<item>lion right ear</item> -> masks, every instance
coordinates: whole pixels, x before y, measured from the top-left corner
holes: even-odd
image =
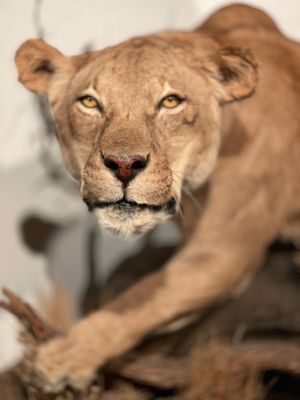
[[[47,93],[51,79],[60,70],[65,69],[72,70],[72,58],[65,56],[55,48],[49,45],[41,39],[31,39],[22,44],[16,53],[15,61],[19,75],[20,82],[29,90],[38,93]]]
[[[250,51],[246,49],[231,47],[221,49],[205,60],[204,69],[210,76],[216,84],[216,94],[221,104],[245,98],[251,95],[255,90],[258,78],[258,66]]]

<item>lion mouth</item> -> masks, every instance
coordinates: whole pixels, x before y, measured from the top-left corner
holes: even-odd
[[[124,198],[120,200],[114,202],[106,201],[99,201],[91,203],[89,200],[85,199],[84,200],[88,207],[89,211],[93,211],[96,209],[103,209],[111,207],[118,209],[122,209],[122,210],[130,212],[138,210],[142,210],[147,209],[156,212],[163,211],[169,213],[174,213],[176,208],[176,201],[173,197],[168,201],[161,205],[156,205],[144,203],[139,203],[132,201],[127,200]]]

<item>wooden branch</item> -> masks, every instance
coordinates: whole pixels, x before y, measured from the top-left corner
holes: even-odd
[[[0,301],[0,308],[4,309],[9,312],[16,316],[23,325],[26,330],[33,336],[36,341],[40,343],[45,341],[58,334],[42,320],[36,313],[30,305],[24,302],[16,295],[11,291],[5,288],[3,290],[4,295],[8,301]]]
[[[289,342],[282,340],[257,340],[255,341],[247,342],[240,344],[237,348],[233,347],[233,354],[240,360],[262,371],[267,370],[276,370],[283,371],[300,377],[300,344],[295,342]]]
[[[196,357],[201,360],[201,354],[204,353],[210,357],[222,357],[222,351],[230,351],[232,364],[237,362],[247,368],[261,372],[269,370],[280,370],[300,377],[300,345],[279,340],[273,341],[258,340],[256,341],[242,343],[236,346],[232,346],[219,340],[216,353],[214,342],[205,346],[202,352],[201,345],[197,347]],[[158,354],[151,354],[137,355],[129,354],[129,355],[115,361],[107,365],[103,371],[131,380],[133,382],[162,389],[178,389],[186,387],[190,383],[191,363],[189,358],[181,358],[169,357]]]
[[[168,357],[161,354],[145,354],[141,355],[130,353],[129,355],[113,361],[104,367],[104,371],[117,376],[130,380],[136,383],[167,390],[168,389],[180,388],[185,386],[188,382],[189,374],[189,365],[187,357],[180,359],[172,357]]]

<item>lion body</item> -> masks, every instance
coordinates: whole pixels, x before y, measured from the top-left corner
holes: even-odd
[[[282,35],[272,20],[263,12],[246,6],[234,5],[214,13],[195,33],[167,33],[138,38],[105,50],[76,57],[66,57],[40,40],[27,42],[19,49],[16,59],[21,81],[31,90],[48,94],[57,128],[58,137],[67,167],[73,176],[80,181],[82,196],[103,224],[111,230],[127,235],[142,232],[169,218],[172,205],[183,209],[183,218],[179,218],[185,237],[185,243],[164,269],[145,278],[108,306],[75,325],[66,337],[54,340],[41,348],[37,362],[37,370],[45,376],[45,381],[54,389],[67,382],[83,387],[91,378],[96,367],[131,347],[147,334],[167,322],[235,294],[244,288],[260,265],[267,247],[279,235],[300,243],[300,46]],[[126,186],[116,178],[117,162],[107,163],[107,158],[125,160],[137,154],[148,162]],[[98,109],[86,109],[80,99],[87,94],[98,103]],[[174,103],[175,92],[176,107],[169,109],[163,106],[165,99]]]
[[[299,123],[300,79],[299,63],[300,59],[300,48],[299,44],[283,36],[269,17],[257,10],[242,6],[232,6],[221,10],[215,14],[199,28],[199,32],[203,31],[217,39],[224,46],[247,46],[255,56],[259,71],[259,77],[255,92],[252,96],[245,101],[232,103],[223,107],[222,118],[222,141],[218,161],[213,178],[221,181],[225,191],[227,187],[226,169],[231,163],[236,165],[235,173],[227,178],[238,182],[241,174],[247,182],[247,187],[255,196],[261,189],[269,199],[265,204],[266,209],[261,211],[262,215],[272,211],[272,229],[276,224],[276,214],[280,221],[277,226],[277,232],[271,237],[281,236],[291,239],[297,244],[300,239],[300,231],[297,227],[300,221],[300,127]],[[243,208],[243,204],[235,204],[235,198],[241,196],[237,185],[232,196],[233,207],[237,210]]]

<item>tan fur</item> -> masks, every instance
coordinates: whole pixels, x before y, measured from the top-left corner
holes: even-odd
[[[100,153],[121,156],[150,156],[148,166],[127,186],[126,193],[128,200],[145,205],[162,206],[172,198],[176,199],[177,209],[183,208],[182,228],[189,234],[185,245],[163,270],[147,277],[107,307],[76,324],[66,337],[59,338],[41,347],[36,368],[49,390],[56,390],[67,383],[83,387],[92,378],[96,368],[138,343],[145,335],[163,324],[235,293],[249,281],[261,263],[266,248],[275,237],[285,232],[300,232],[289,228],[300,214],[300,110],[300,46],[284,37],[270,18],[261,11],[245,6],[237,5],[222,9],[209,18],[196,32],[166,33],[134,39],[111,48],[77,57],[66,57],[40,40],[27,41],[17,53],[16,60],[21,80],[29,89],[39,92],[47,92],[54,116],[58,137],[67,167],[73,176],[81,182],[81,194],[90,203],[119,201],[124,195],[122,185],[104,164]],[[95,210],[99,220],[110,229],[125,235],[139,233],[170,217],[164,206],[159,210],[112,206]],[[157,105],[161,98],[175,92],[187,99],[174,110],[158,109]],[[86,110],[75,100],[86,92],[101,100],[104,111]],[[201,205],[201,212],[194,204],[195,200]]]
[[[67,294],[53,278],[53,290],[50,299],[48,295],[46,298],[42,292],[38,296],[38,305],[39,303],[38,311],[40,315],[42,315],[44,321],[46,321],[55,331],[60,332],[64,332],[70,328],[74,320],[74,316],[72,310],[71,304],[69,298]]]

